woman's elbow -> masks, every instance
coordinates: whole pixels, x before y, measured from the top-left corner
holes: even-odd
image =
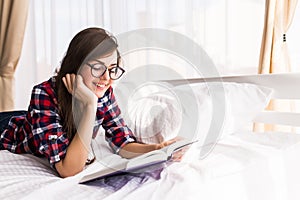
[[[84,166],[76,167],[73,166],[71,167],[64,166],[62,161],[61,161],[55,164],[56,171],[58,172],[58,173],[60,177],[65,178],[73,176],[81,172],[84,168]]]

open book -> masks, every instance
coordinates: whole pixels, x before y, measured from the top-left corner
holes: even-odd
[[[120,156],[115,155],[114,159],[110,157],[109,161],[101,162],[96,162],[92,163],[88,170],[81,178],[79,182],[80,183],[88,182],[89,181],[106,177],[125,173],[136,172],[140,172],[147,168],[151,167],[151,166],[163,163],[171,159],[174,152],[179,150],[186,146],[197,141],[186,140],[188,139],[183,139],[161,149],[152,151],[141,155],[131,159],[116,158]]]

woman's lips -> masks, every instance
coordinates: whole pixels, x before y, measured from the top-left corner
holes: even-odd
[[[103,89],[107,86],[109,85],[106,83],[97,83],[95,84],[97,88],[102,89]]]

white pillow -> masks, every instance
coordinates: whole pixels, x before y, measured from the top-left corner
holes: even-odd
[[[161,93],[158,93],[151,95],[134,100],[131,100],[128,106],[128,118],[124,120],[132,130],[139,141],[146,143],[159,143],[163,141],[171,139],[177,136],[179,131],[180,126],[182,122],[182,113],[180,105],[174,97]]]
[[[268,105],[273,91],[272,89],[252,84],[227,82],[211,82],[213,83],[197,84],[191,86],[195,94],[198,101],[198,122],[197,130],[194,136],[189,135],[188,137],[196,138],[204,145],[216,142],[216,140],[224,137],[237,131],[253,120],[256,115],[262,111]]]
[[[213,142],[220,138],[233,133],[249,122],[260,112],[266,107],[270,99],[272,91],[271,89],[252,84],[243,83],[221,82],[213,82],[209,83],[200,83],[189,85],[184,85],[170,88],[155,92],[136,98],[130,98],[126,107],[122,105],[121,109],[124,114],[125,110],[124,120],[133,131],[139,140],[146,143],[158,143],[172,138],[179,135],[183,137],[197,139],[203,144],[207,144]],[[147,90],[147,86],[143,89]]]

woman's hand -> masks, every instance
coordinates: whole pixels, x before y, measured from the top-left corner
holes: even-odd
[[[97,105],[97,101],[98,99],[96,95],[85,85],[81,76],[80,75],[70,74],[66,74],[66,76],[62,78],[63,81],[65,86],[70,94],[71,94],[82,103],[85,105]]]
[[[182,138],[178,136],[179,137],[176,137],[172,139],[162,142],[158,144],[157,143],[156,149],[160,149],[170,145],[176,142],[177,141],[182,140]]]
[[[161,149],[174,143],[179,140],[175,138],[174,139],[168,140],[160,143],[156,145],[156,149],[159,150],[157,149]]]
[[[171,161],[176,162],[177,162],[181,161],[184,155],[188,150],[190,147],[190,145],[188,145],[184,147],[177,151],[175,151],[172,155]]]
[[[119,153],[122,157],[127,158],[133,158],[140,155],[154,150],[158,150],[172,144],[177,141],[183,139],[180,137],[176,137],[176,138],[157,144],[146,144],[134,142],[126,144],[124,147],[122,147]],[[180,153],[176,154],[174,157],[173,161],[179,161],[184,153],[184,151],[180,151]]]
[[[174,152],[172,156],[171,161],[176,162],[178,162],[182,160],[183,156],[190,147],[189,148],[189,144],[188,146],[184,147],[183,148],[179,150]],[[176,137],[172,139],[171,140],[165,141],[159,144],[158,143],[157,149],[160,149],[170,145],[182,139],[181,137]]]

